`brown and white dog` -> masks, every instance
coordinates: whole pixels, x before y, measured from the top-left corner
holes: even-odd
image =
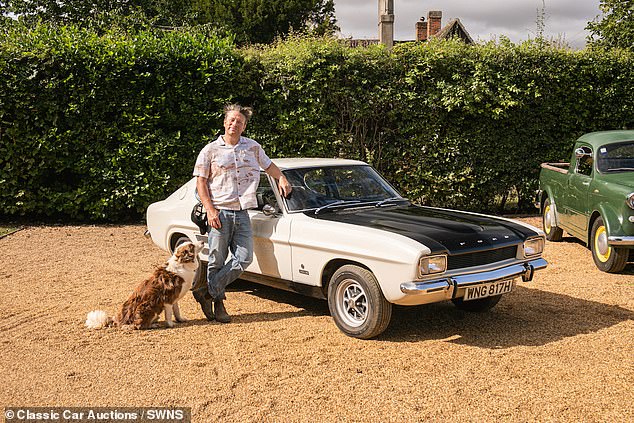
[[[191,288],[198,265],[197,257],[203,246],[202,242],[195,243],[187,242],[178,246],[172,256],[165,264],[158,267],[151,276],[139,284],[122,306],[120,311],[114,319],[108,316],[105,311],[97,310],[89,312],[85,324],[89,329],[97,329],[112,325],[123,328],[140,329],[150,329],[159,318],[161,311],[165,311],[165,320],[168,327],[174,328],[173,315],[178,323],[187,321],[181,316],[178,304],[178,300],[184,296]]]

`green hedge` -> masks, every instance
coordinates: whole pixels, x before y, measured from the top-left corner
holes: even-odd
[[[337,156],[366,160],[378,168],[409,197],[428,205],[456,207],[479,211],[501,211],[512,197],[519,203],[514,210],[530,210],[541,161],[568,160],[573,141],[585,132],[634,126],[634,99],[626,94],[634,87],[633,55],[629,54],[585,51],[573,52],[536,43],[526,43],[519,46],[509,43],[469,46],[457,41],[401,44],[390,54],[381,48],[351,49],[334,40],[290,40],[267,49],[248,52],[248,56],[262,67],[262,97],[259,108],[264,118],[255,121],[250,130],[278,155]]]
[[[633,56],[586,51],[574,52],[552,48],[536,43],[517,46],[509,44],[480,46],[473,48],[460,43],[406,45],[396,53],[399,61],[404,64],[403,115],[407,117],[402,123],[401,140],[406,146],[402,162],[407,167],[395,169],[404,190],[435,205],[448,205],[476,210],[494,210],[512,194],[519,196],[519,209],[529,209],[542,161],[569,160],[573,141],[579,136],[592,131],[634,126],[634,99],[626,94],[634,88]]]
[[[0,47],[0,208],[5,215],[14,216],[27,215],[39,217],[66,216],[74,219],[113,220],[138,217],[149,204],[177,187],[192,173],[192,159],[217,129],[222,107],[240,88],[241,59],[229,41],[202,34],[171,32],[99,35],[75,28],[41,26],[32,31],[9,31],[3,34]]]
[[[42,25],[32,30],[5,30],[0,36],[0,212],[4,217],[29,216],[111,221],[141,216],[148,204],[164,197],[189,178],[197,153],[222,127],[222,104],[232,100],[254,105],[256,112],[247,133],[261,142],[271,157],[312,156],[362,158],[379,168],[406,196],[426,204],[482,211],[499,211],[515,196],[521,210],[529,210],[541,161],[568,160],[573,140],[585,132],[634,126],[634,61],[631,53],[588,51],[571,52],[537,43],[466,46],[459,42],[406,43],[389,52],[380,47],[350,48],[335,39],[293,39],[267,47],[237,50],[229,40],[196,31],[170,32],[138,31],[132,34],[113,32],[98,35],[86,30]]]

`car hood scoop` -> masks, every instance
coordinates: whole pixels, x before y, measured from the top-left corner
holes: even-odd
[[[315,218],[362,226],[396,233],[413,239],[430,248],[433,253],[446,252],[450,254],[461,254],[481,250],[500,248],[519,243],[528,236],[538,235],[533,231],[520,224],[504,220],[452,210],[439,209],[412,205],[375,209],[356,209],[317,215]]]

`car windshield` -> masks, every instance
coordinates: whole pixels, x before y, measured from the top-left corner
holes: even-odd
[[[627,141],[629,142],[616,143],[603,146],[599,148],[597,156],[597,166],[599,171],[603,173],[612,172],[629,172],[634,171],[634,141]]]
[[[301,211],[319,209],[324,210],[371,203],[378,203],[382,201],[402,198],[372,167],[365,165],[354,165],[350,166],[339,166],[295,169],[285,170],[284,173],[293,188],[291,195],[286,201],[289,211]]]

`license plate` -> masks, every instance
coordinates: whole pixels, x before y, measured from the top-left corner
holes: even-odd
[[[494,282],[481,284],[465,288],[465,294],[463,298],[463,301],[475,300],[492,296],[504,294],[510,292],[514,289],[515,284],[515,280],[503,280]]]

